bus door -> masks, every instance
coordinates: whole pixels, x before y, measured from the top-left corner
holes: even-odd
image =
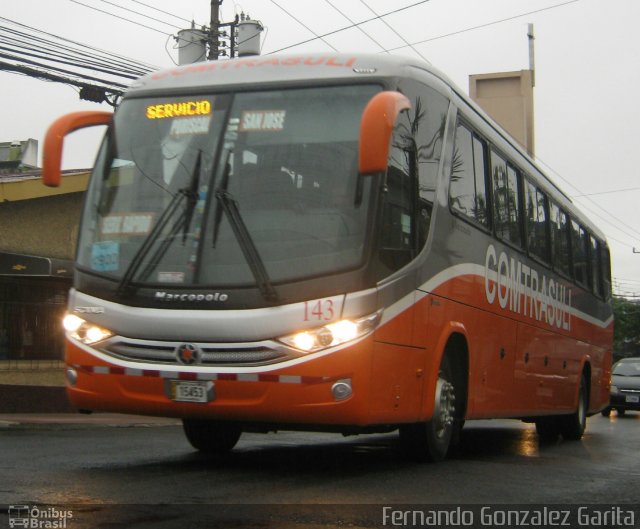
[[[402,100],[403,110],[398,113],[394,125],[385,172],[381,182],[381,194],[373,262],[374,272],[378,282],[379,306],[384,307],[383,323],[375,335],[372,363],[372,386],[371,412],[377,421],[405,422],[418,420],[423,401],[423,388],[425,363],[424,348],[417,344],[415,331],[416,305],[417,296],[416,285],[417,277],[414,260],[419,251],[421,243],[419,238],[417,152],[410,124],[411,114],[410,101],[396,92]]]

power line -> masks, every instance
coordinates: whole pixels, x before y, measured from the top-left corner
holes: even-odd
[[[605,191],[590,193],[579,195],[575,195],[571,198],[577,198],[595,196],[609,194],[619,193],[624,192],[635,191],[640,190],[640,187],[635,187],[631,188],[621,189]]]
[[[351,25],[340,28],[304,41],[281,48],[268,53],[267,55],[276,53],[302,45],[329,36],[348,30],[375,20],[377,20],[395,13],[403,11],[431,1],[429,0],[421,0],[421,1],[388,12]]]
[[[142,27],[164,35],[170,35],[169,33],[160,30],[132,20],[98,8],[89,5],[81,2],[78,0],[68,0],[74,3],[82,6],[113,17]]]
[[[565,2],[544,8],[538,9],[510,17],[475,26],[445,34],[415,42],[411,44],[413,46],[457,35],[471,31],[488,27],[510,21],[527,16],[561,7],[581,1],[582,0],[570,0]],[[394,51],[408,47],[410,45],[405,45],[390,49],[389,51]]]
[[[329,0],[325,0],[330,6],[345,18],[351,23],[354,24],[357,29],[367,37],[379,47],[380,47],[383,52],[389,53],[388,50],[362,28],[342,11]]]
[[[143,69],[107,58],[95,60],[93,55],[73,49],[67,46],[61,46],[52,41],[10,29],[0,27],[0,43],[10,47],[3,49],[24,55],[61,63],[74,65],[82,68],[95,69],[114,75],[132,79],[148,73],[149,69]],[[77,62],[70,62],[71,58]]]
[[[632,235],[603,217],[592,209],[581,203],[580,206],[588,210],[593,214],[625,235],[634,240],[640,241],[640,239],[636,235]],[[580,194],[584,194],[580,189],[556,171],[547,163],[538,157],[536,157],[536,160],[543,165],[558,178],[573,188]],[[608,211],[601,207],[594,201],[590,198],[586,197],[591,203],[600,209],[621,225],[640,235],[640,233],[634,228],[628,225],[623,221],[612,214]],[[634,248],[631,244],[624,243],[614,238],[609,236],[610,239],[630,248]]]
[[[424,55],[417,50],[414,46],[407,41],[405,37],[392,27],[384,18],[380,18],[381,22],[383,23],[392,31],[406,44],[420,57],[427,62],[429,62]],[[369,6],[365,0],[360,0],[361,3],[371,11],[375,15],[379,14]]]
[[[161,20],[139,12],[125,7],[117,4],[108,0],[99,0],[102,2],[116,7],[125,11],[130,12],[135,14],[166,25],[170,26],[177,29],[182,29],[181,27]]]
[[[278,4],[275,0],[270,0],[274,5],[280,9],[291,18],[297,22],[306,29],[327,45],[337,52],[338,51],[336,48],[323,38],[325,36],[320,36],[314,31],[284,8]]]
[[[131,1],[148,8],[154,10],[181,20],[186,22],[190,24],[192,21],[175,14],[170,13],[166,11],[164,11],[158,8],[142,2],[138,0],[129,0]]]
[[[130,81],[153,70],[143,63],[74,41],[57,36],[0,16],[0,22],[18,27],[0,26],[0,70],[28,76],[42,80],[62,83],[80,88],[80,98],[97,102],[106,102],[115,106],[117,99],[127,87],[121,80]],[[106,74],[109,78],[95,76],[95,72]]]
[[[0,20],[28,30],[60,40],[80,47],[84,50],[88,49],[97,52],[103,56],[111,57],[119,61],[125,62],[130,64],[134,64],[143,69],[150,71],[157,69],[157,66],[151,65],[147,63],[126,57],[82,43],[62,37],[53,34],[4,17],[0,16]]]

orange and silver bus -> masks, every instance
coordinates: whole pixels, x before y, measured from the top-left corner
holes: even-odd
[[[400,447],[418,459],[442,460],[467,419],[511,418],[534,422],[540,436],[580,439],[587,418],[608,404],[613,329],[609,253],[604,236],[524,151],[440,72],[424,62],[384,55],[308,55],[254,57],[195,64],[150,74],[131,85],[115,113],[83,112],[66,115],[53,123],[45,139],[44,183],[58,186],[64,135],[85,126],[108,125],[86,193],[79,233],[74,277],[65,324],[68,396],[78,410],[132,413],[181,418],[188,441],[200,451],[221,452],[232,449],[243,432],[295,430],[340,432],[346,434],[399,431]]]

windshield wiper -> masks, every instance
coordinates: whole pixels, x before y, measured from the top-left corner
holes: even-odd
[[[191,221],[198,197],[199,178],[201,167],[202,150],[198,154],[188,187],[179,189],[160,216],[157,222],[134,256],[119,284],[116,293],[120,297],[124,297],[130,293],[132,281],[153,246],[171,219],[183,200],[186,199],[185,209],[176,220],[162,243],[155,252],[140,276],[141,280],[147,278],[156,266],[159,260],[166,252],[181,229],[183,230],[182,239],[183,244],[185,243]]]
[[[214,216],[212,235],[212,247],[216,248],[221,223],[222,219],[223,209],[219,202]],[[230,159],[234,151],[229,150],[226,157],[223,177],[218,190],[222,190],[227,191],[231,169]]]
[[[263,298],[267,301],[272,302],[277,302],[279,297],[271,282],[261,257],[238,209],[237,202],[229,192],[223,189],[218,189],[215,194],[216,198],[226,215],[247,262],[253,274]]]
[[[213,247],[216,247],[223,211],[226,215],[235,237],[250,268],[261,294],[266,301],[274,303],[280,299],[272,284],[263,261],[238,208],[238,203],[228,190],[229,178],[231,170],[230,158],[233,151],[228,151],[223,177],[221,182],[215,193],[218,204],[215,214],[212,238]]]

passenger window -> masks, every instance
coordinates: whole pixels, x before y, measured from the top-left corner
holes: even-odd
[[[574,277],[577,282],[587,287],[589,283],[588,264],[588,237],[586,232],[583,227],[573,220],[571,222],[571,243],[573,262]]]
[[[518,183],[519,178],[517,172],[510,167],[507,171],[507,164],[505,160],[494,152],[491,152],[491,161],[493,181],[493,192],[495,208],[496,235],[501,239],[517,246],[522,246],[521,224],[520,219],[521,215],[520,210],[520,193]]]
[[[555,269],[571,277],[571,272],[570,247],[569,236],[570,238],[568,217],[564,211],[562,211],[556,203],[550,202],[551,243],[552,259]]]
[[[590,237],[591,278],[592,277],[591,283],[593,291],[596,295],[601,296],[603,295],[602,277],[602,265],[600,247],[600,242],[595,237],[591,236]]]
[[[450,187],[450,205],[453,210],[487,227],[489,226],[487,191],[485,175],[485,147],[483,141],[478,138],[467,128],[463,125],[459,124],[456,131],[455,147]]]
[[[547,200],[546,195],[539,190],[535,185],[530,182],[525,180],[525,222],[527,237],[527,247],[530,254],[549,263],[549,243],[547,233]]]
[[[605,298],[608,299],[611,297],[611,270],[610,255],[609,250],[606,244],[601,244],[601,257],[603,280],[603,285]]]

